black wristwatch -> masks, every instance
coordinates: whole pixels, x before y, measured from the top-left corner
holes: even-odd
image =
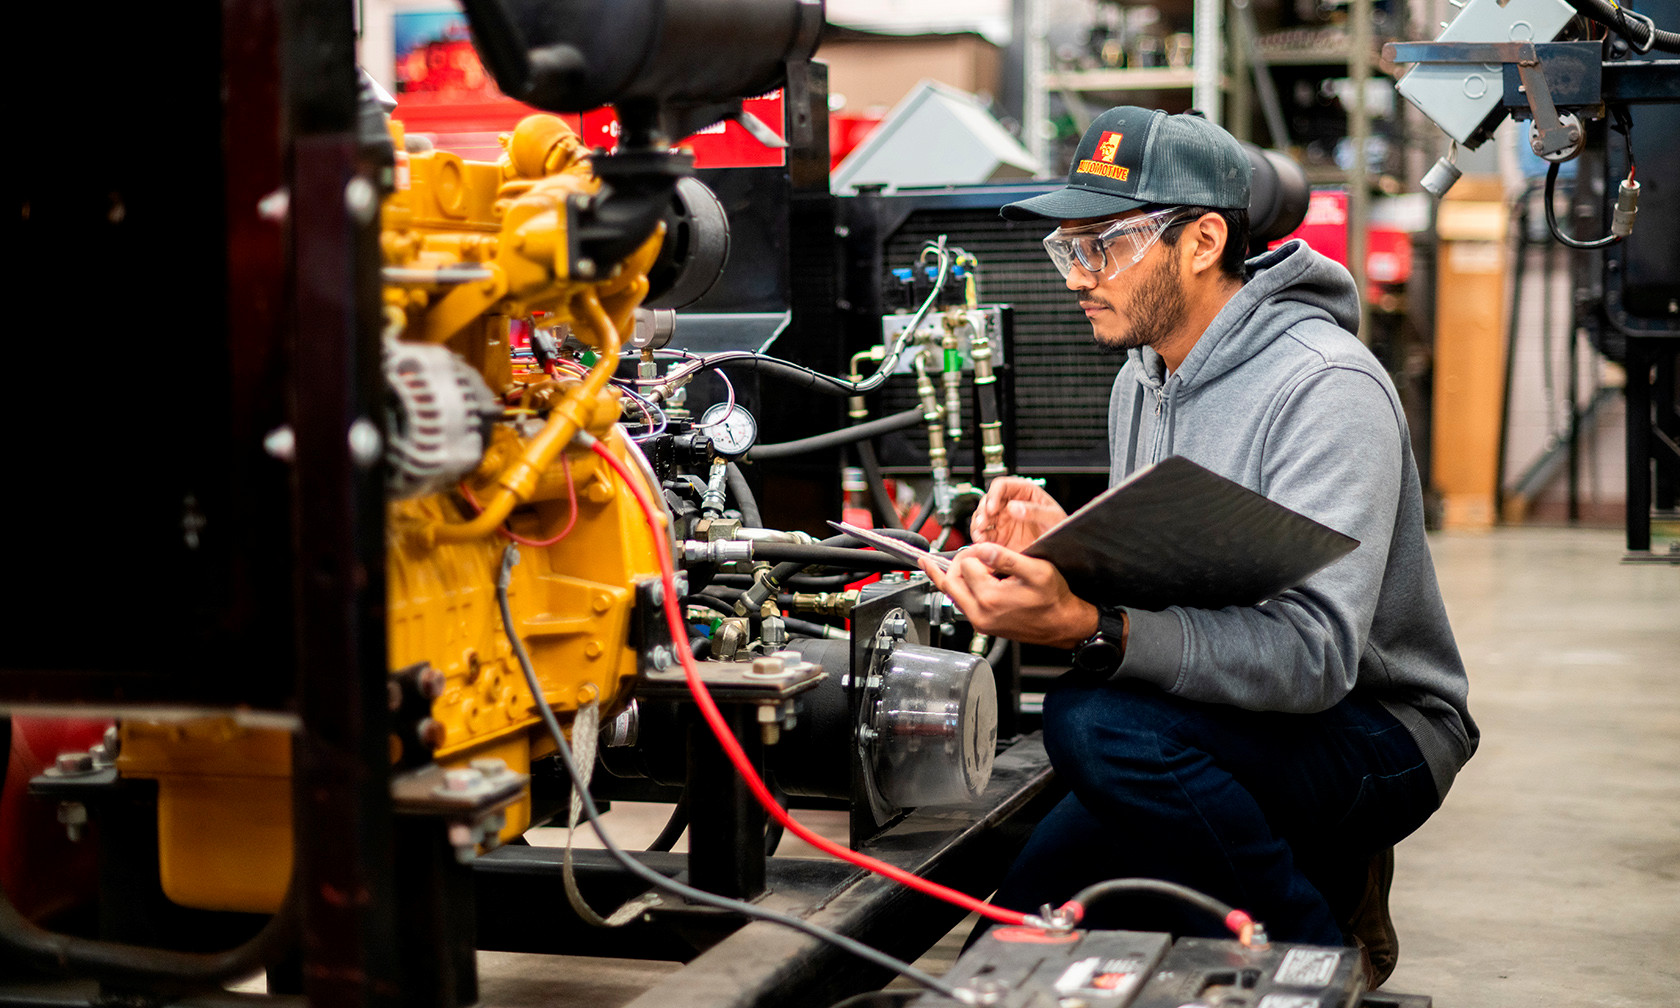
[[[1110,675],[1118,669],[1124,657],[1125,649],[1125,617],[1123,608],[1098,607],[1099,620],[1097,630],[1073,649],[1073,666],[1084,672]]]

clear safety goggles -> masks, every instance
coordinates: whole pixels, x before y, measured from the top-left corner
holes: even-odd
[[[1042,240],[1048,255],[1063,277],[1067,277],[1076,261],[1085,271],[1100,280],[1111,279],[1140,260],[1168,227],[1191,217],[1180,208],[1167,208],[1136,217],[1072,227],[1059,227]]]

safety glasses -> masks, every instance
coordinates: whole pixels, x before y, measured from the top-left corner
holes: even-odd
[[[1076,262],[1086,271],[1100,280],[1111,279],[1140,260],[1168,227],[1191,217],[1179,208],[1167,208],[1136,217],[1073,227],[1059,227],[1042,240],[1047,253],[1063,277],[1067,277]]]

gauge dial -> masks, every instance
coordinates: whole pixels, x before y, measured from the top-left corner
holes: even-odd
[[[711,438],[714,451],[721,456],[739,457],[751,449],[757,438],[757,422],[747,410],[736,404],[719,403],[708,408],[702,416],[698,430]]]

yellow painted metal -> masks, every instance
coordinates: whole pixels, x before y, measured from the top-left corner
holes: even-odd
[[[521,546],[508,594],[514,621],[543,686],[545,703],[566,715],[593,699],[612,710],[627,700],[638,658],[628,639],[635,584],[657,577],[656,549],[669,548],[648,530],[632,497],[598,458],[573,449],[554,469],[569,469],[578,504],[574,521],[569,493],[522,508],[512,516],[512,529],[527,539],[543,541],[572,526],[564,538],[550,546]],[[432,709],[442,733],[436,754],[440,762],[471,760],[485,743],[511,734],[536,735],[540,730],[529,693],[502,626],[493,583],[506,542],[499,537],[429,545],[411,527],[458,519],[461,505],[442,495],[393,505],[387,554],[391,661],[394,668],[425,661],[445,674],[446,687]],[[621,459],[631,452],[620,431],[605,430],[605,442]],[[540,737],[531,745],[538,756],[552,747]],[[510,816],[510,832],[524,828],[516,812]]]
[[[290,736],[282,731],[242,727],[229,718],[205,718],[181,722],[123,721],[118,771],[124,776],[157,779],[160,873],[163,890],[169,898],[184,905],[216,910],[267,911],[274,909],[285,892],[291,865]]]
[[[547,704],[568,721],[580,705],[598,700],[609,715],[627,701],[638,664],[629,634],[636,585],[658,577],[657,550],[671,550],[668,528],[654,534],[616,473],[573,440],[579,430],[593,435],[636,474],[645,468],[620,427],[619,395],[609,382],[663,236],[659,233],[601,277],[575,277],[566,256],[566,199],[597,190],[582,142],[555,116],[532,116],[505,139],[505,155],[494,164],[467,161],[446,152],[411,153],[384,210],[382,244],[387,268],[400,271],[384,288],[388,316],[403,339],[443,342],[482,373],[493,391],[516,391],[507,341],[508,321],[542,311],[545,325],[562,324],[598,351],[599,360],[584,379],[540,380],[523,394],[548,416],[499,424],[478,470],[468,482],[482,514],[456,493],[390,504],[387,549],[389,660],[395,670],[426,662],[444,675],[428,727],[436,762],[449,768],[492,756],[521,771],[552,749],[503,627],[494,584],[506,542],[502,527],[534,543],[566,535],[549,545],[521,545],[508,594],[515,627],[531,657]],[[160,858],[166,894],[187,906],[250,911],[274,910],[284,892],[291,866],[289,738],[281,731],[244,728],[221,719],[168,724],[125,722],[120,773],[158,780]],[[531,813],[528,794],[507,811],[504,841],[527,829]],[[485,275],[466,284],[415,278],[464,268]],[[650,477],[641,477],[648,499],[662,499]],[[399,151],[405,144],[400,126],[393,127]]]

